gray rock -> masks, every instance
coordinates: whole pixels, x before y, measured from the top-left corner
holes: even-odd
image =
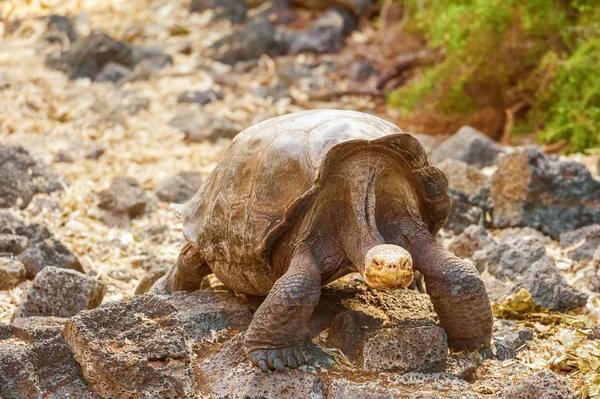
[[[211,48],[215,50],[213,57],[216,61],[232,65],[239,61],[258,59],[263,53],[271,57],[283,54],[283,48],[281,40],[278,35],[273,24],[266,18],[262,17],[258,17],[253,19],[239,31],[214,43]]]
[[[406,397],[406,393],[401,390],[389,387],[383,386],[373,382],[361,383],[352,382],[342,378],[337,378],[329,385],[327,399],[393,399]]]
[[[528,341],[532,341],[534,338],[533,330],[528,327],[515,328],[517,327],[514,323],[506,321],[501,321],[499,327],[494,329],[494,334],[496,355],[499,360],[515,359],[518,351],[527,348],[526,343]]]
[[[224,378],[216,383],[213,387],[211,393],[211,398],[218,399],[244,399],[285,398],[292,399],[301,398],[320,399],[325,398],[324,387],[326,386],[319,376],[307,373],[297,370],[292,370],[280,373],[265,374],[258,369],[246,363],[242,363],[237,366]]]
[[[245,330],[251,322],[252,312],[247,304],[230,292],[219,292],[209,288],[190,293],[181,292],[159,297],[175,307],[178,312],[178,318],[184,330],[186,339],[190,340],[199,341],[215,332],[228,328],[239,331]]]
[[[364,369],[374,371],[394,371],[409,372],[413,371],[424,372],[439,371],[444,368],[448,350],[447,338],[443,329],[436,325],[423,325],[425,326],[407,327],[397,326],[378,330],[366,335],[362,357]]]
[[[158,264],[151,267],[144,275],[136,287],[134,294],[139,295],[143,294],[149,291],[153,284],[166,274],[166,273],[171,267],[167,264]]]
[[[449,188],[463,192],[470,197],[478,194],[485,186],[488,182],[488,177],[473,166],[461,161],[453,159],[446,159],[437,165],[444,172],[448,178]]]
[[[0,256],[5,255],[17,255],[21,253],[26,249],[28,245],[28,241],[27,237],[22,236],[13,234],[0,234]]]
[[[223,92],[219,90],[220,91],[210,90],[205,91],[187,91],[181,94],[177,99],[178,103],[193,103],[201,105],[205,105],[214,101],[223,99],[224,97]]]
[[[293,35],[289,40],[289,49],[290,53],[294,54],[310,52],[311,53],[333,53],[338,51],[344,43],[345,37],[357,28],[357,23],[354,15],[342,8],[333,8],[328,10],[315,20],[310,30],[306,33]]]
[[[78,34],[72,19],[68,16],[58,15],[55,14],[48,17],[47,31],[51,34],[64,33],[68,39],[71,43],[76,41],[79,35]]]
[[[15,225],[13,231],[12,229],[13,234],[19,235],[28,238],[29,242],[29,246],[40,243],[53,237],[48,229],[44,225],[37,223],[32,224],[26,225],[23,224]]]
[[[143,63],[148,66],[148,67],[151,72],[155,72],[173,63],[172,57],[159,48],[146,48],[138,46],[132,46],[132,56],[134,65],[138,65]]]
[[[78,365],[61,335],[62,326],[66,319],[59,323],[55,318],[35,318],[35,324],[20,320],[18,324],[12,326],[13,333],[0,341],[0,398],[58,398],[73,397],[85,399],[98,399],[99,397],[88,387],[83,379]],[[47,326],[43,324],[47,320]]]
[[[0,186],[0,208],[7,208],[15,205],[25,209],[35,194],[40,193],[47,193],[63,189],[56,179],[52,174],[44,165],[35,161],[25,149],[21,147],[8,145],[6,146],[0,146],[0,179],[3,183]]]
[[[46,316],[69,317],[77,314],[81,311],[99,306],[103,299],[106,288],[104,282],[95,279],[73,270],[63,269],[50,266],[45,268],[35,277],[33,285],[13,315],[13,319],[34,316]]]
[[[87,77],[93,80],[100,74],[105,65],[111,62],[118,64],[131,69],[135,64],[133,57],[133,51],[130,45],[122,41],[116,40],[99,30],[94,30],[88,36],[80,38],[74,42],[68,51],[62,52],[59,58],[50,55],[46,60],[46,64],[50,67],[60,70],[68,74],[71,79],[75,79]]]
[[[568,385],[563,377],[548,371],[542,371],[512,386],[507,387],[500,392],[497,397],[500,399],[530,399],[534,398],[555,399],[576,399],[577,395]]]
[[[472,203],[467,195],[460,191],[449,189],[448,194],[452,201],[452,207],[447,221],[443,228],[446,230],[458,234],[462,233],[464,229],[471,225],[476,225],[483,222],[484,214],[484,210],[476,204]]]
[[[166,202],[177,203],[183,203],[190,199],[199,189],[203,181],[202,177],[198,172],[190,171],[183,171],[161,182],[156,189],[156,194],[159,199]]]
[[[196,372],[196,386],[203,395],[209,396],[213,385],[222,380],[237,366],[247,362],[247,357],[243,347],[244,341],[244,333],[236,335],[224,343],[220,348],[218,352],[209,356],[204,359],[198,359],[199,368]]]
[[[350,66],[348,75],[349,79],[359,82],[364,82],[370,77],[379,73],[375,70],[370,62],[365,60],[358,60],[360,61],[353,62]]]
[[[450,239],[446,245],[447,249],[459,257],[464,258],[471,258],[476,251],[486,248],[496,246],[495,242],[488,234],[484,227],[480,225],[470,225],[462,233]]]
[[[585,306],[587,302],[588,295],[574,288],[567,283],[560,271],[549,257],[545,256],[533,264],[526,272],[517,287],[525,287],[530,292],[535,303],[539,304],[545,309],[562,312],[573,309]]]
[[[77,257],[63,244],[58,240],[54,238],[48,238],[41,241],[35,241],[35,237],[34,240],[24,252],[17,256],[17,260],[21,262],[26,267],[26,275],[28,279],[32,279],[46,267],[51,266],[58,268],[69,269],[84,273],[83,268]],[[39,237],[38,232],[32,231],[32,235]],[[41,230],[44,232],[45,227]]]
[[[248,8],[243,0],[192,0],[190,7],[190,12],[201,12],[210,9],[217,10],[212,21],[224,20],[228,20],[234,23],[243,23],[246,19]]]
[[[592,259],[596,250],[600,247],[600,224],[596,224],[594,225],[586,226],[576,230],[560,234],[560,244],[563,249],[576,245],[583,241],[582,245],[568,252],[567,255],[571,259],[579,261],[588,261]]]
[[[122,65],[112,62],[108,62],[102,69],[100,73],[96,76],[96,81],[102,83],[109,82],[118,83],[129,76],[132,72],[132,70]]]
[[[434,150],[430,159],[430,163],[437,165],[447,159],[452,159],[462,161],[470,165],[480,167],[492,165],[496,157],[503,151],[502,146],[497,143],[479,131],[469,126],[464,126],[442,143]]]
[[[128,226],[131,219],[142,216],[145,212],[149,200],[137,180],[131,177],[122,176],[114,179],[109,188],[98,193],[99,201],[98,207],[105,211],[102,217],[103,222],[111,226]]]
[[[502,277],[506,276],[512,279],[520,277],[531,268],[534,263],[546,255],[546,250],[542,242],[532,236],[517,236],[508,239],[501,244],[499,249],[500,257],[499,261],[497,265],[491,262],[488,265],[488,271],[492,274],[498,277]]]
[[[14,288],[24,281],[26,277],[26,269],[22,263],[12,259],[8,258],[0,257],[0,290],[9,290]]]
[[[589,171],[584,165],[570,161],[566,162],[553,160],[535,147],[525,147],[500,157],[497,162],[498,169],[492,178],[491,195],[494,208],[494,224],[499,227],[530,226],[556,238],[562,233],[574,230],[588,225],[600,223],[600,181],[594,179]]]
[[[54,338],[60,335],[68,319],[67,318],[47,316],[31,316],[33,317],[21,318],[16,319],[11,325],[11,333],[13,337],[28,343],[32,343]]]
[[[176,308],[163,300],[151,295],[140,295],[129,300],[108,303],[94,310],[82,312],[68,321],[63,332],[64,337],[81,367],[83,375],[97,393],[102,397],[153,398],[194,398],[194,378],[191,366],[191,353],[185,342],[184,331],[179,322]]]
[[[232,122],[228,119],[223,117],[218,117],[205,113],[190,112],[188,109],[180,112],[170,121],[170,125],[184,132],[186,140],[192,142],[215,141],[220,138],[232,139],[241,130]]]
[[[286,86],[283,82],[279,82],[271,86],[262,86],[254,90],[252,94],[258,97],[267,98],[271,98],[275,102],[279,101],[279,100],[284,98],[288,98],[291,96],[287,90]]]

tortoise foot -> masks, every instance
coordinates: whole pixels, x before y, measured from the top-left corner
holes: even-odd
[[[328,367],[334,363],[333,358],[325,353],[310,341],[305,341],[288,347],[273,349],[257,349],[248,351],[248,356],[252,364],[259,367],[264,373],[270,370],[283,371],[287,368],[292,369],[305,365]]]

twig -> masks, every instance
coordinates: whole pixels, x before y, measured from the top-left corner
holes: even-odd
[[[340,97],[348,95],[361,96],[384,97],[384,93],[379,90],[343,90],[339,91],[334,91],[322,94],[312,94],[309,96],[309,100],[318,101],[328,101]]]
[[[405,71],[417,66],[424,64],[426,60],[428,60],[432,54],[427,51],[423,50],[416,53],[411,53],[402,55],[397,57],[395,66],[389,71],[383,74],[378,80],[376,86],[375,86],[377,90],[382,90],[388,82],[401,74]]]
[[[510,107],[505,110],[506,120],[502,136],[501,143],[503,145],[510,145],[510,137],[512,130],[514,126],[514,117],[516,113],[529,106],[529,102],[523,100]]]
[[[568,143],[569,142],[565,139],[561,139],[560,141],[550,144],[547,145],[543,147],[543,152],[547,154],[554,154],[559,153],[567,147]]]

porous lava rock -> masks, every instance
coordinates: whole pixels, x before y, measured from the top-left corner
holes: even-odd
[[[553,160],[536,147],[523,147],[500,157],[496,163],[498,168],[492,178],[491,195],[494,209],[493,220],[496,227],[529,226],[539,230],[556,239],[562,234],[585,226],[600,223],[600,181],[594,179],[588,169],[582,164],[571,161]]]
[[[481,132],[469,126],[464,126],[434,149],[430,158],[430,163],[436,165],[448,159],[458,160],[474,166],[481,167],[492,165],[497,156],[503,152],[503,147],[491,139]]]
[[[137,180],[131,177],[126,176],[122,176],[113,180],[109,188],[98,193],[99,201],[98,207],[104,211],[102,218],[103,222],[110,226],[128,226],[131,219],[142,216],[145,212],[149,200]]]

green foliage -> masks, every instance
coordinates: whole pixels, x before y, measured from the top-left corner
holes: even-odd
[[[514,128],[522,133],[528,126],[539,132],[540,139],[547,143],[567,138],[570,152],[600,145],[600,1],[591,0],[403,0],[406,17],[405,32],[422,36],[428,41],[429,47],[444,55],[440,61],[425,69],[418,77],[402,88],[389,94],[389,101],[407,113],[415,109],[432,109],[443,114],[452,115],[466,114],[483,107],[507,108],[521,100],[526,100],[531,106],[526,119]]]

